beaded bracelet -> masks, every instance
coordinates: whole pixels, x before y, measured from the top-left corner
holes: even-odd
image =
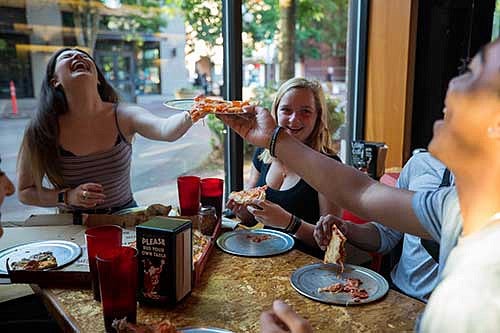
[[[283,127],[279,126],[277,126],[274,130],[272,136],[269,148],[270,154],[272,157],[276,157],[275,153],[276,143],[278,136]]]

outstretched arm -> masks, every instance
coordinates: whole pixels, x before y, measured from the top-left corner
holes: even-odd
[[[418,220],[412,209],[412,202],[413,192],[389,187],[371,179],[366,175],[351,167],[342,164],[308,147],[286,133],[282,130],[277,137],[275,148],[275,156],[329,200],[365,219],[378,221],[394,229],[426,238],[430,238]],[[258,107],[251,111],[256,112],[255,117],[250,120],[232,116],[221,116],[220,118],[249,142],[262,147],[269,147],[275,124],[267,110]]]
[[[129,142],[134,134],[137,133],[149,139],[163,141],[174,141],[182,137],[193,124],[187,111],[173,115],[167,118],[163,118],[155,116],[149,111],[139,106],[133,105],[125,105],[123,106],[119,106],[119,121],[120,127],[126,136]]]

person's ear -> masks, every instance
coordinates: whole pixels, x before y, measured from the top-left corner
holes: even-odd
[[[53,88],[57,88],[61,85],[60,80],[59,82],[55,76],[51,79],[50,83]]]

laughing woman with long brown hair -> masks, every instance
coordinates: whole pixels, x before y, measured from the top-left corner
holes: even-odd
[[[136,206],[130,186],[130,165],[132,153],[132,139],[136,133],[153,140],[174,141],[178,139],[193,125],[187,111],[165,119],[157,117],[141,107],[119,103],[117,94],[105,78],[90,55],[81,50],[66,48],[54,53],[48,63],[37,110],[26,130],[20,151],[18,167],[19,189],[19,199],[25,204],[49,207],[60,206],[84,212],[109,213],[125,208]]]

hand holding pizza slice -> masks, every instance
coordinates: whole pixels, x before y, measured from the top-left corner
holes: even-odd
[[[243,113],[243,107],[249,105],[249,101],[226,101],[219,99],[211,98],[204,96],[199,96],[194,99],[195,102],[192,108],[189,112],[193,123],[211,113],[216,114],[234,114]]]

